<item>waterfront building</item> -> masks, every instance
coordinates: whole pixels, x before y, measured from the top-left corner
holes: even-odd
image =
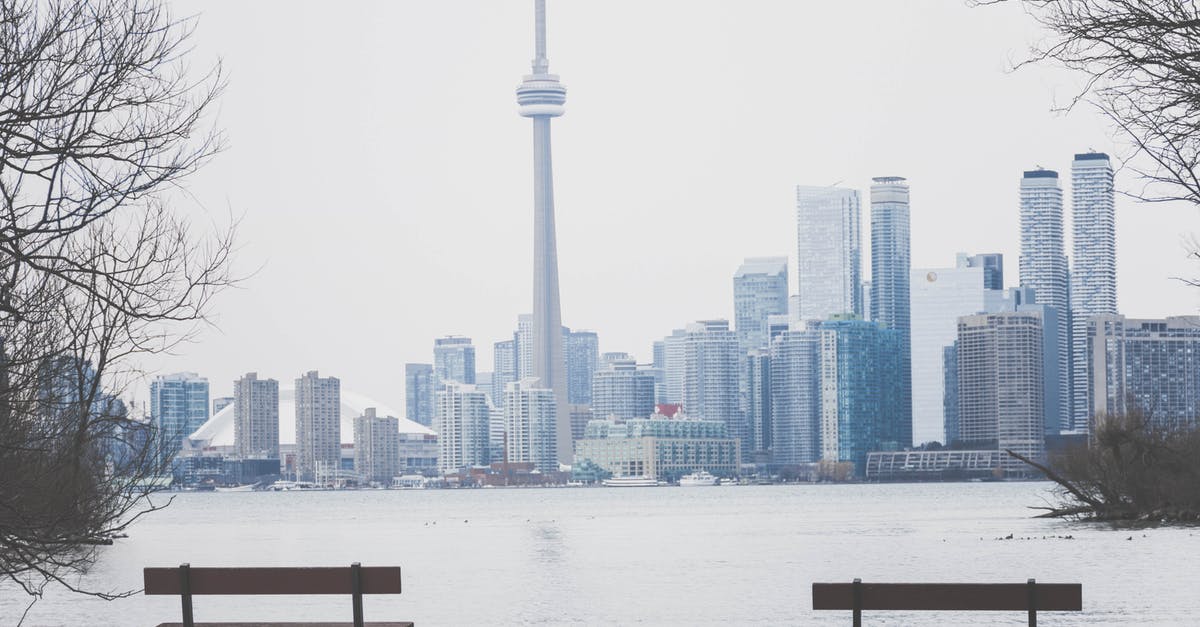
[[[743,441],[747,434],[739,400],[739,359],[741,352],[737,336],[729,327],[728,320],[703,320],[687,325],[684,343],[685,353],[685,371],[682,403],[685,414],[725,423],[731,436]]]
[[[753,257],[746,258],[733,277],[735,328],[743,352],[767,346],[767,318],[771,315],[786,314],[788,310],[787,257]]]
[[[539,378],[530,377],[508,385],[504,410],[507,439],[506,444],[506,462],[532,462],[540,472],[556,472],[559,467],[556,400],[553,390],[543,387]],[[569,423],[567,437],[570,438]]]
[[[531,344],[532,348],[532,376],[538,378],[541,386],[552,391],[554,397],[556,448],[559,463],[570,463],[571,449],[567,386],[562,335],[551,155],[550,120],[563,114],[566,93],[557,76],[549,72],[546,50],[546,17],[544,0],[535,0],[535,57],[530,72],[516,90],[520,116],[532,118],[534,147],[534,276]]]
[[[433,422],[435,397],[434,398],[435,384],[432,364],[416,363],[406,363],[405,368],[406,418],[427,427],[432,426]]]
[[[655,405],[655,380],[652,372],[639,369],[633,359],[614,359],[608,363],[606,368],[597,372],[593,384],[593,415],[603,419],[614,417],[620,419],[645,418],[654,413]]]
[[[172,457],[181,449],[184,439],[209,419],[209,383],[207,379],[191,372],[183,372],[157,377],[150,383],[150,414],[159,434],[159,452],[163,460]],[[77,393],[65,395],[74,398],[87,397],[86,393],[81,390]],[[90,367],[85,369],[90,373],[83,378],[94,379],[94,373]],[[78,389],[85,386],[66,386],[70,389]]]
[[[1091,404],[1088,396],[1089,381],[1087,348],[1089,316],[1114,315],[1118,313],[1117,304],[1115,242],[1114,174],[1107,154],[1090,152],[1075,155],[1072,164],[1073,253],[1070,277],[1070,299],[1072,343],[1072,428],[1085,431],[1089,426]]]
[[[910,423],[907,432],[912,433],[911,318],[910,280],[911,266],[909,186],[903,176],[874,177],[870,192],[871,204],[871,311],[870,320],[896,332],[899,340],[899,391],[901,395],[896,400],[900,414],[894,417],[897,421]],[[902,447],[914,443],[901,441]]]
[[[279,383],[273,379],[259,380],[256,373],[251,372],[234,382],[235,399],[234,406],[234,454],[241,459],[256,458],[279,458],[280,450],[279,405]]]
[[[568,404],[590,405],[592,401],[593,378],[599,364],[599,353],[598,336],[594,331],[584,330],[575,331],[564,328]]]
[[[857,190],[832,187],[797,186],[797,266],[798,320],[823,320],[833,315],[850,313],[861,316],[863,312],[861,297],[861,215],[860,196]]]
[[[749,444],[749,448],[743,451],[751,461],[766,463],[769,458],[772,445],[771,374],[770,351],[764,347],[749,350],[743,359],[745,373],[744,378],[746,390],[745,414],[748,433],[746,439]]]
[[[647,477],[657,480],[676,481],[683,475],[702,470],[721,477],[737,476],[741,457],[740,442],[729,434],[725,424],[719,421],[684,418],[668,418],[657,414],[651,417],[624,421],[601,419],[589,421],[583,438],[576,443],[575,466],[595,465],[616,477],[628,476]]]
[[[571,435],[573,443],[583,437],[587,423],[595,417],[592,407],[588,405],[572,404],[569,409],[571,424]]]
[[[441,474],[454,473],[464,469],[489,464],[491,430],[490,413],[485,393],[472,384],[451,381],[446,383],[437,393],[437,414],[439,455],[438,460],[438,469]]]
[[[848,316],[839,316],[821,323],[819,329],[820,345],[821,426],[820,431],[821,459],[833,462],[853,462],[857,475],[863,472],[867,454],[871,451],[896,450],[908,446],[911,441],[910,405],[902,387],[900,337],[896,330],[887,328],[878,322],[858,320]]]
[[[1019,263],[1020,287],[1033,288],[1037,304],[1054,309],[1060,324],[1054,343],[1054,373],[1058,386],[1054,393],[1060,405],[1053,415],[1046,416],[1048,430],[1071,429],[1071,373],[1068,265],[1063,243],[1063,196],[1056,171],[1038,169],[1024,172],[1020,187],[1020,216],[1021,250]]]
[[[806,325],[797,322],[793,327],[773,339],[770,347],[771,441],[770,447],[772,464],[779,466],[789,466],[817,462],[820,458],[821,384],[819,322],[811,322]]]
[[[505,418],[503,406],[498,404],[494,399],[489,399],[488,411],[489,421],[489,458],[493,463],[499,460],[503,460],[505,455]],[[501,397],[505,396],[502,392]]]
[[[212,410],[211,415],[214,415],[226,407],[232,405],[235,399],[231,396],[224,397],[217,397],[212,399]]]
[[[475,385],[476,381],[475,350],[471,338],[458,336],[448,336],[435,339],[434,348],[434,362],[433,366],[435,390],[448,381],[453,381]]]
[[[1087,415],[1094,420],[1103,415],[1123,415],[1140,412],[1149,417],[1155,425],[1168,429],[1193,428],[1200,416],[1200,316],[1180,316],[1157,319],[1137,319],[1112,314],[1092,316],[1087,319],[1086,336],[1087,375],[1090,382],[1086,408]]]
[[[959,319],[956,353],[957,363],[959,442],[964,448],[1012,450],[1032,459],[1040,459],[1044,453],[1043,396],[1043,339],[1042,318],[1038,313],[1017,311],[964,316]],[[1002,462],[1007,471],[1021,471],[1023,463],[1014,459]]]
[[[518,380],[518,369],[517,342],[514,335],[514,339],[495,342],[493,346],[493,360],[494,368],[492,376],[491,397],[494,404],[502,408],[504,401],[504,393],[509,383]]]
[[[683,329],[676,329],[668,336],[663,339],[663,352],[661,364],[664,373],[665,391],[665,404],[682,404],[683,400],[687,364],[686,359],[686,349],[687,331]]]
[[[911,273],[911,350],[913,443],[918,444],[935,441],[948,444],[945,428],[945,397],[946,391],[945,350],[956,341],[959,316],[995,311],[1002,306],[1005,294],[1002,290],[989,288],[995,281],[997,268],[1002,266],[1002,255],[970,255],[959,253],[954,267],[913,269]]]
[[[340,431],[341,417],[340,380],[334,377],[320,377],[317,371],[310,371],[295,380],[296,460],[297,481],[328,482],[340,467],[341,449]]]
[[[364,415],[355,418],[354,427],[354,471],[366,482],[376,482],[385,486],[391,485],[393,478],[400,475],[402,468],[399,439],[399,422],[397,418],[389,416],[378,416],[376,408],[366,408]]]

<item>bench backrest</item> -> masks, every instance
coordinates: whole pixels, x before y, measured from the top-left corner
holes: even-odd
[[[1043,583],[1024,583],[971,584],[957,583],[859,583],[860,602],[855,606],[855,583],[812,583],[813,610],[915,610],[1002,611],[1079,611],[1083,608],[1081,584]]]
[[[360,590],[353,589],[352,567],[310,567],[220,568],[190,567],[187,574],[189,593],[193,595],[266,595],[289,594],[305,595],[320,594],[401,594],[401,569],[397,567],[359,567]],[[144,587],[146,595],[184,595],[181,567],[144,569]]]

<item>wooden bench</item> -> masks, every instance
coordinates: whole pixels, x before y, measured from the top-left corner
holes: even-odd
[[[812,583],[813,610],[852,610],[854,627],[861,627],[862,610],[904,610],[917,611],[936,610],[959,611],[1028,611],[1028,625],[1036,627],[1038,611],[1082,611],[1082,584],[1037,583],[1031,578],[1024,584],[888,583],[862,583],[859,578],[850,583]]]
[[[401,572],[399,567],[363,567],[357,562],[348,567],[307,567],[297,568],[277,567],[255,568],[192,568],[186,563],[176,568],[144,568],[144,591],[146,595],[177,595],[181,596],[183,623],[163,623],[158,627],[255,627],[271,625],[287,625],[293,627],[339,626],[372,627],[414,627],[412,622],[363,622],[363,594],[401,594]],[[353,623],[274,623],[252,622],[222,623],[194,623],[191,598],[195,595],[282,595],[343,594],[352,596]]]

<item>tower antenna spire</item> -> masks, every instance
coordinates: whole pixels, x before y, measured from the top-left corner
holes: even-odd
[[[548,61],[546,51],[546,27],[545,0],[535,0],[535,36],[536,38],[535,57],[533,64],[533,74],[544,74],[548,73]]]

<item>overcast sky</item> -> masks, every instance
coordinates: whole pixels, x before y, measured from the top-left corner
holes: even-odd
[[[602,351],[625,351],[649,362],[652,341],[693,320],[732,316],[732,274],[745,256],[786,255],[795,263],[794,185],[838,183],[865,191],[872,176],[903,175],[911,182],[913,267],[950,267],[957,251],[1004,253],[1006,284],[1017,284],[1019,179],[1023,170],[1039,166],[1059,170],[1066,184],[1073,153],[1092,149],[1120,156],[1125,151],[1100,118],[1086,108],[1064,115],[1051,110],[1071,97],[1079,78],[1047,67],[1007,71],[1041,35],[1018,6],[969,8],[962,2],[549,1],[549,64],[568,88],[566,115],[553,121],[553,149],[563,322],[598,332]],[[514,93],[533,56],[533,2],[503,0],[348,3],[191,1],[172,3],[176,15],[198,15],[192,61],[198,68],[221,58],[230,81],[215,122],[226,132],[230,147],[190,181],[191,197],[218,222],[242,214],[238,269],[257,274],[216,301],[216,328],[149,366],[162,372],[193,370],[211,379],[213,396],[232,394],[232,380],[249,370],[287,382],[312,368],[403,412],[403,363],[431,361],[433,337],[454,333],[475,338],[479,371],[491,370],[492,342],[509,337],[532,298],[532,134],[530,121],[517,116]],[[1200,292],[1170,279],[1200,274],[1183,240],[1197,229],[1198,211],[1185,206],[1148,205],[1117,199],[1118,305],[1127,316],[1195,314]],[[1134,183],[1119,173],[1118,188]]]

